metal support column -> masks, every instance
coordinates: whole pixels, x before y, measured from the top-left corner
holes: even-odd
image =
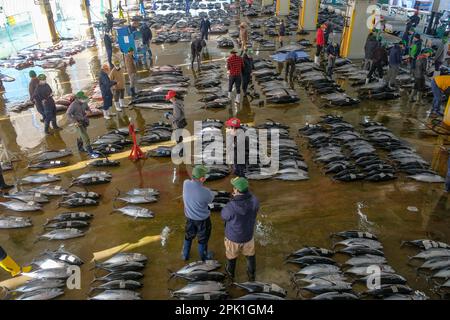
[[[290,9],[290,0],[277,0],[276,3],[276,15],[279,16],[285,16],[289,15]]]

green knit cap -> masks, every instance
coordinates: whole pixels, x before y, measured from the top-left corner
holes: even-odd
[[[247,191],[249,186],[248,180],[242,177],[237,177],[231,180],[231,183],[235,189],[242,193]]]
[[[32,69],[29,73],[30,78],[33,78],[37,76],[36,72],[33,70]]]
[[[192,177],[195,179],[199,179],[205,177],[209,170],[208,169],[208,168],[202,165],[198,165],[194,167],[192,171]]]
[[[41,80],[46,80],[47,77],[45,77],[47,76],[43,74],[39,74],[38,79]]]
[[[85,100],[89,98],[85,95],[84,91],[80,91],[76,93],[75,97],[78,99]]]

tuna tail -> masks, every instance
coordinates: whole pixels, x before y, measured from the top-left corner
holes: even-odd
[[[170,276],[169,277],[168,281],[169,281],[176,276],[176,272],[174,272],[169,269],[167,269],[168,272]]]
[[[406,245],[408,245],[409,241],[402,241],[400,245],[400,247],[402,247]]]

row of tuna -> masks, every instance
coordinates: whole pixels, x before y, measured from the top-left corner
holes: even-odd
[[[176,299],[183,300],[222,300],[230,298],[230,292],[226,290],[230,287],[224,283],[226,276],[224,273],[217,271],[222,265],[216,260],[206,260],[193,262],[183,267],[177,271],[171,273],[170,279],[175,278],[186,280],[188,284],[177,290],[170,290],[171,296]],[[284,300],[288,292],[276,284],[257,281],[251,281],[253,282],[234,283],[231,285],[243,290],[246,294],[239,297],[235,300]]]
[[[304,247],[290,254],[285,262],[301,266],[300,270],[292,274],[292,281],[302,299],[312,298],[314,300],[354,300],[363,298],[393,300],[418,300],[429,299],[426,295],[409,287],[405,278],[400,275],[388,264],[383,251],[383,246],[379,241],[376,236],[370,233],[357,230],[349,230],[333,234],[331,238],[340,240],[333,244],[333,249],[314,247]],[[339,263],[334,259],[341,255],[350,256],[343,264]],[[363,285],[364,290],[360,292],[355,291],[359,285]]]

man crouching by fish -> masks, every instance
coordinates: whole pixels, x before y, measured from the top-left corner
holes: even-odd
[[[224,241],[227,261],[226,270],[232,281],[234,280],[236,264],[240,251],[246,256],[247,262],[247,273],[249,281],[255,281],[256,263],[254,235],[254,231],[256,222],[256,217],[259,210],[259,201],[249,190],[249,183],[245,178],[237,177],[231,180],[233,188],[233,199],[222,209],[221,216],[225,223],[225,237]]]
[[[99,154],[94,152],[92,149],[87,131],[87,127],[89,126],[89,120],[85,112],[89,109],[87,102],[89,98],[85,94],[83,91],[79,91],[75,96],[75,100],[71,104],[67,110],[66,114],[69,120],[74,124],[78,131],[81,139],[77,139],[77,142],[79,151],[88,151],[90,158],[98,158]],[[84,149],[82,148],[84,143]]]
[[[212,254],[207,251],[211,230],[210,210],[208,206],[214,199],[214,195],[211,190],[203,186],[203,184],[206,180],[208,169],[202,165],[198,165],[193,168],[191,180],[185,180],[183,186],[183,192],[184,212],[186,217],[185,234],[185,238],[183,246],[182,257],[183,260],[189,260],[191,246],[193,240],[197,235],[198,241],[198,250],[200,259],[204,261],[212,258]]]

